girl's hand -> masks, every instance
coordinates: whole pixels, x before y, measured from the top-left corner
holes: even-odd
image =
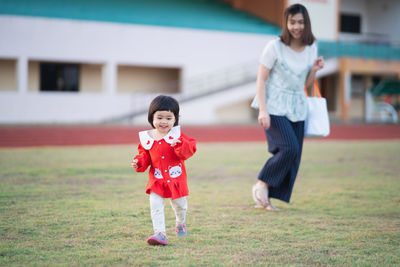
[[[269,129],[270,125],[270,115],[266,112],[261,112],[260,110],[259,114],[258,119],[259,124],[265,129]]]
[[[313,71],[315,72],[322,69],[324,66],[324,58],[321,56],[317,58],[314,62],[312,68]]]
[[[178,139],[174,140],[173,140],[171,144],[172,148],[173,147],[179,143],[183,143],[179,140]]]
[[[134,169],[137,169],[138,167],[137,162],[138,164],[138,160],[137,159],[133,159],[131,165]]]

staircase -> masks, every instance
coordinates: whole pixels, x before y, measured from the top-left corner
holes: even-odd
[[[201,98],[226,92],[248,84],[255,83],[257,76],[258,61],[254,60],[249,62],[221,70],[203,74],[183,81],[180,86],[179,81],[173,81],[167,84],[162,85],[159,90],[151,89],[152,92],[157,91],[161,92],[169,88],[177,88],[181,87],[185,88],[183,93],[173,94],[168,94],[177,99],[181,105]],[[139,93],[135,94],[132,94],[131,99],[132,112],[104,120],[104,123],[112,123],[131,122],[136,117],[147,113],[150,102],[160,93],[148,94]]]

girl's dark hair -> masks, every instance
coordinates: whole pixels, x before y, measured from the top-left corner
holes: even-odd
[[[303,14],[304,22],[304,28],[302,36],[302,42],[306,45],[311,45],[316,40],[312,32],[311,28],[311,24],[308,12],[306,8],[303,5],[299,4],[294,4],[288,7],[287,7],[284,13],[284,21],[282,34],[280,38],[283,43],[287,45],[290,45],[292,38],[289,32],[287,25],[289,17],[289,15],[293,16],[299,13]]]
[[[155,128],[153,124],[154,113],[158,111],[169,111],[173,113],[175,117],[175,121],[174,126],[177,126],[179,122],[179,103],[173,98],[168,96],[162,95],[160,95],[155,98],[152,101],[149,108],[148,115],[148,121],[153,128]]]

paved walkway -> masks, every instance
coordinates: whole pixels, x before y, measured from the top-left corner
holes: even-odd
[[[22,147],[45,146],[64,146],[87,145],[105,145],[128,144],[138,143],[138,131],[150,128],[146,126],[86,126],[4,126],[0,127],[0,147]],[[265,141],[265,136],[261,127],[257,125],[224,125],[222,126],[182,126],[183,130],[186,134],[195,138],[199,142],[242,142]],[[329,137],[317,139],[309,139],[314,141],[335,140],[369,140],[396,139],[400,140],[400,125],[376,124],[353,124],[351,125],[340,124],[331,126],[331,133]]]

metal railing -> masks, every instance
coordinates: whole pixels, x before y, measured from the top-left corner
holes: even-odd
[[[130,121],[136,116],[147,113],[149,104],[153,98],[162,93],[173,96],[175,98],[181,103],[191,100],[220,92],[255,81],[257,77],[257,69],[258,65],[257,60],[252,60],[252,61],[241,64],[240,65],[209,72],[181,81],[178,80],[165,83],[157,87],[148,88],[145,92],[155,92],[153,93],[136,93],[131,95],[131,112],[105,120],[104,123],[109,123],[125,121]],[[169,93],[180,89],[178,88],[183,88],[182,92],[176,93]]]

